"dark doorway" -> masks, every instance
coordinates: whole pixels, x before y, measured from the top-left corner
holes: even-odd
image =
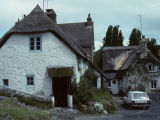
[[[70,86],[69,84],[70,82],[70,77],[54,77],[53,76],[52,81],[53,94],[55,98],[55,107],[68,107],[67,98],[68,91]]]

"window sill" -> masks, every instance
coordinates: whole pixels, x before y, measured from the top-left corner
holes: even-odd
[[[34,90],[35,86],[33,85],[27,85],[26,88],[33,88]]]
[[[148,71],[148,73],[159,73],[156,71]]]
[[[157,91],[157,88],[153,88],[155,89],[151,88],[151,91]]]
[[[42,52],[42,50],[29,50],[29,52],[34,52],[32,53],[37,52]]]
[[[2,86],[5,88],[10,88],[7,86]]]

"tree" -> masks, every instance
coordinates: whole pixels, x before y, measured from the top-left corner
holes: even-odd
[[[118,34],[119,30],[119,26],[114,26],[112,36],[113,36],[112,41],[112,46],[118,46],[119,42]]]
[[[157,57],[158,57],[158,47],[156,41],[156,39],[155,38],[151,38],[151,40],[147,39],[148,43],[147,42],[148,47],[153,54]]]
[[[112,36],[113,26],[111,24],[108,28],[107,32],[106,33],[106,37],[102,40],[104,40],[103,43],[104,45],[102,46],[111,46],[112,42]]]
[[[96,51],[95,51],[93,55],[94,55],[93,58],[93,63],[96,65],[100,68],[103,66],[101,66],[102,64],[101,51],[101,49],[100,49]]]
[[[130,36],[129,41],[129,46],[133,46],[138,45],[139,40],[140,42],[141,37],[141,33],[139,29],[133,28],[133,29]]]
[[[123,41],[124,37],[123,37],[121,29],[119,32],[119,25],[113,27],[111,24],[108,28],[107,33],[106,31],[106,35],[103,40],[103,47],[110,46],[123,46]]]
[[[121,29],[118,36],[119,39],[118,46],[123,46],[123,40],[124,38],[122,34],[122,33]]]

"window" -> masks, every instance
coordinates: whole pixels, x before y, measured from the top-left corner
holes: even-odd
[[[155,70],[155,66],[151,64],[149,64],[148,67],[148,71],[150,72],[154,72]]]
[[[152,80],[151,83],[151,89],[153,90],[157,88],[157,81],[156,80]]]
[[[32,75],[28,75],[27,78],[27,86],[34,86],[34,76]]]
[[[147,94],[145,93],[133,93],[133,99],[139,99],[148,98]]]
[[[116,84],[116,80],[111,81],[114,83],[112,84]]]
[[[8,87],[9,84],[8,79],[3,79],[3,86]]]
[[[149,66],[149,71],[153,70],[152,69],[152,66],[150,64]]]
[[[37,51],[42,50],[42,49],[41,45],[42,47],[41,37],[31,37],[30,40],[30,50],[33,51]]]
[[[109,80],[108,85],[108,87],[111,87],[111,80]]]

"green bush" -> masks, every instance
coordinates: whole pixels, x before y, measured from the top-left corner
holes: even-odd
[[[74,104],[79,108],[80,108],[82,104],[87,104],[88,101],[90,97],[90,94],[88,90],[89,88],[89,86],[87,78],[83,77],[81,77],[80,81],[77,85],[76,81],[73,81],[72,84],[73,98]]]
[[[89,90],[91,98],[88,99],[90,100],[102,103],[104,107],[109,113],[114,113],[112,112],[116,111],[116,106],[111,94],[108,92],[104,90],[95,88],[93,88]]]
[[[12,95],[2,92],[1,90],[0,92],[0,96],[10,97]]]
[[[96,80],[97,82],[97,77],[92,69],[89,67],[85,72],[83,77],[85,78],[86,82],[88,82],[89,87],[91,88],[96,86],[97,84]]]
[[[116,107],[111,94],[105,90],[94,88],[93,89],[94,84],[94,80],[95,82],[97,78],[96,76],[91,68],[88,68],[88,70],[86,70],[85,74],[80,78],[80,82],[78,83],[76,83],[75,79],[72,83],[73,100],[74,104],[77,108],[81,110],[82,103],[84,105],[89,105],[88,102],[101,102],[106,110],[111,113],[113,113],[116,109]]]

